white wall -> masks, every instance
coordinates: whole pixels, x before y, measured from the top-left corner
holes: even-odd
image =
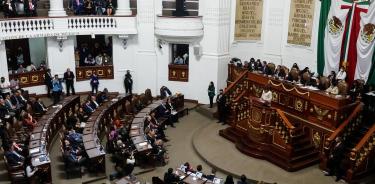
[[[316,41],[320,6],[320,2],[316,0],[315,19],[313,29],[312,43],[310,47],[303,47],[287,44],[287,40],[290,0],[265,0],[263,10],[262,37],[260,41],[254,42],[234,41],[235,0],[206,0],[200,1],[199,14],[203,16],[204,33],[203,37],[189,43],[189,82],[176,82],[168,80],[168,65],[170,61],[170,43],[164,45],[162,49],[158,49],[157,38],[154,33],[156,16],[161,13],[161,0],[138,0],[138,7],[137,24],[138,34],[128,38],[126,48],[124,48],[123,39],[113,35],[113,48],[114,80],[100,80],[100,91],[106,87],[111,91],[124,92],[123,80],[126,70],[130,70],[133,76],[135,93],[142,93],[146,88],[150,88],[154,96],[159,95],[159,88],[164,85],[169,87],[173,93],[180,92],[185,93],[185,98],[197,100],[201,103],[208,103],[207,87],[210,81],[214,82],[217,91],[221,88],[226,87],[227,71],[227,63],[231,57],[238,57],[243,60],[248,60],[252,57],[261,59],[288,66],[297,61],[301,67],[309,66],[312,70],[316,71]],[[71,36],[65,41],[61,52],[55,37],[47,38],[48,61],[53,74],[62,75],[69,66],[75,73],[74,54],[74,48],[75,38]],[[90,90],[89,80],[75,83],[77,92]],[[5,71],[3,67],[6,60],[4,43],[0,47],[1,72]],[[198,45],[202,47],[203,55],[198,57],[193,54],[193,45]],[[45,93],[45,86],[28,88],[33,93]]]
[[[249,61],[250,57],[259,58],[277,64],[281,64],[290,67],[295,62],[299,64],[300,68],[307,66],[313,71],[317,70],[316,52],[317,50],[317,37],[320,7],[320,1],[315,1],[315,11],[312,35],[312,42],[310,47],[299,46],[295,45],[287,44],[288,26],[291,0],[264,0],[263,11],[263,20],[261,41],[235,41],[234,37],[235,17],[236,1],[232,1],[231,14],[231,38],[230,53],[231,57],[237,57],[244,61]]]
[[[7,81],[9,79],[8,70],[7,59],[5,45],[5,41],[0,41],[0,77],[5,77]]]

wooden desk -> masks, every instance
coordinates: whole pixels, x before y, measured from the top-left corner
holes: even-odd
[[[111,100],[106,102],[96,109],[96,110],[89,118],[83,130],[83,136],[84,148],[88,156],[90,164],[95,168],[96,168],[95,172],[101,171],[101,173],[105,173],[105,152],[104,148],[100,143],[100,138],[107,132],[105,132],[112,124],[111,119],[114,119],[119,107],[124,108],[127,100],[129,100],[130,96],[119,95],[115,98]],[[125,109],[122,110],[125,112]]]
[[[72,112],[78,109],[80,102],[79,96],[71,96],[65,98],[59,103],[60,105],[59,107],[51,108],[39,119],[38,126],[34,128],[30,136],[29,149],[29,156],[31,156],[33,166],[36,167],[46,176],[45,181],[52,182],[50,164],[50,159],[48,155],[49,149],[53,138],[61,128],[64,122],[66,117]]]

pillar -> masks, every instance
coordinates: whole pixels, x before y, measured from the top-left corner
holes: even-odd
[[[50,8],[48,14],[51,17],[56,17],[67,16],[66,12],[65,12],[63,4],[63,0],[50,0]]]
[[[120,16],[127,16],[132,15],[132,12],[130,8],[130,0],[118,0],[117,3],[117,7],[115,15]]]
[[[5,77],[6,81],[7,80],[9,79],[8,68],[6,52],[5,45],[5,40],[1,40],[3,41],[0,41],[0,77]]]

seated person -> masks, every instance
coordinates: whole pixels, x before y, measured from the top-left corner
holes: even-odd
[[[173,64],[177,64],[180,65],[184,64],[184,60],[180,57],[182,56],[177,56],[175,59]]]
[[[265,87],[262,93],[261,97],[261,101],[263,101],[268,105],[270,105],[272,100],[272,93],[269,88],[269,86],[265,86]]]
[[[338,72],[336,77],[338,81],[339,80],[340,81],[341,80],[345,80],[347,75],[345,70],[344,67],[340,67],[340,71]]]
[[[285,70],[280,66],[282,65],[278,65],[276,69],[275,74],[276,77],[281,79],[285,79],[286,75]]]
[[[196,175],[200,178],[204,178],[203,177],[205,178],[207,176],[203,174],[203,170],[202,165],[198,165],[197,168],[196,173],[195,171]]]
[[[27,106],[27,100],[21,95],[21,91],[20,90],[16,90],[10,98],[11,101],[14,106],[16,106],[16,109],[26,110]]]
[[[167,96],[171,96],[172,94],[172,93],[166,86],[162,86],[160,89],[160,95],[161,99],[163,99],[167,97]]]
[[[164,183],[167,184],[171,184],[178,183],[180,180],[179,176],[173,173],[173,169],[171,168],[169,168],[167,172],[164,175]]]
[[[96,62],[94,58],[93,58],[91,54],[87,54],[89,55],[85,58],[84,62],[86,66],[95,66]]]
[[[108,101],[108,93],[107,95],[108,92],[109,91],[105,89],[108,89],[106,88],[105,87],[104,91],[99,93],[96,99],[97,103],[101,104],[107,101]],[[105,90],[106,92],[107,91],[107,92],[106,94]]]
[[[69,146],[67,147],[66,148],[66,153],[63,154],[66,156],[67,156],[67,160],[72,164],[81,165],[86,161],[86,157],[85,159],[80,152],[82,152],[78,149],[72,149],[74,148]]]
[[[48,109],[44,104],[40,98],[36,98],[36,100],[33,104],[33,108],[34,112],[39,114],[43,114],[48,111]]]
[[[166,126],[158,122],[155,116],[155,114],[153,111],[150,116],[150,122],[149,126],[152,130],[156,130],[156,135],[157,139],[161,139],[166,142],[168,141],[168,138],[167,140],[164,132],[164,127]]]
[[[92,114],[95,110],[96,109],[92,108],[91,103],[91,101],[87,100],[85,104],[84,104],[82,108],[84,112],[88,114]]]
[[[0,99],[0,118],[3,119],[7,119],[11,118],[10,112],[8,108],[5,104],[5,103],[4,99]]]
[[[172,99],[168,98],[164,106],[163,104],[162,107],[165,107],[165,109],[164,113],[167,114],[169,125],[172,127],[174,127],[173,123],[178,122],[178,116],[177,112],[174,108],[171,102],[171,100]]]
[[[297,63],[294,63],[292,66],[291,71],[294,67],[298,72],[299,68],[299,67]]]
[[[31,62],[30,65],[27,66],[26,69],[27,72],[36,71],[37,71],[37,69],[35,65]]]
[[[247,184],[247,177],[245,175],[241,175],[240,180],[236,183],[239,184]]]
[[[213,181],[216,176],[216,170],[213,168],[212,167],[211,174],[210,174],[205,177],[209,180]]]
[[[88,118],[88,115],[86,115],[82,107],[80,107],[78,113],[76,115],[80,122],[86,122]]]
[[[69,128],[68,135],[66,137],[67,140],[71,143],[73,148],[76,148],[80,146],[83,142],[82,134],[78,133],[73,129],[70,126]]]
[[[189,162],[185,162],[184,165],[186,167],[185,171],[186,169],[186,172],[195,172],[193,167],[191,166]]]
[[[37,125],[37,121],[34,119],[33,118],[31,114],[29,113],[27,113],[24,118],[23,123],[29,130],[31,130]]]
[[[326,92],[330,94],[337,95],[338,95],[339,91],[337,85],[337,80],[335,80],[331,82],[331,84],[327,90],[326,88]]]
[[[25,160],[25,158],[14,149],[16,148],[12,146],[11,145],[9,150],[5,152],[5,156],[7,159],[9,165],[12,166],[23,165],[23,164]]]
[[[90,104],[91,108],[95,109],[94,110],[98,108],[100,105],[96,100],[96,96],[94,95],[91,96]]]

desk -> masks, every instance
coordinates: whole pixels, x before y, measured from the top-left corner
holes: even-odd
[[[105,173],[105,157],[106,153],[105,153],[104,148],[100,143],[100,138],[107,132],[105,132],[112,124],[111,119],[114,119],[119,107],[125,107],[126,100],[129,100],[130,96],[118,95],[117,97],[111,100],[106,102],[97,108],[95,112],[91,114],[91,115],[85,125],[83,132],[83,136],[84,148],[88,156],[90,164],[94,169],[95,167],[95,172],[101,171],[99,172]],[[122,110],[125,112],[125,109]]]
[[[77,111],[80,104],[80,96],[71,96],[65,98],[59,102],[60,106],[53,108],[49,108],[49,110],[39,119],[38,126],[34,128],[30,136],[29,149],[29,155],[32,161],[32,165],[40,170],[45,177],[45,181],[52,182],[51,173],[50,159],[48,155],[49,149],[53,138],[61,128],[63,123],[65,122],[65,118],[71,113]]]

